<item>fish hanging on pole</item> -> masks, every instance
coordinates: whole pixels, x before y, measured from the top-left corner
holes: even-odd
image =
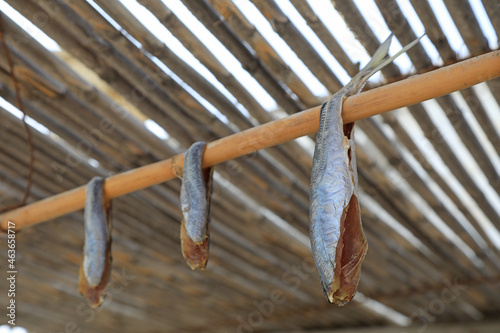
[[[104,202],[103,196],[104,178],[99,177],[95,177],[87,184],[86,191],[86,198],[84,212],[85,235],[84,254],[79,274],[78,290],[83,297],[88,300],[92,308],[99,307],[102,303],[105,295],[111,272],[111,221],[110,216],[111,202]]]
[[[314,154],[310,188],[310,237],[313,256],[318,270],[323,291],[329,302],[341,307],[349,302],[355,295],[360,276],[361,266],[367,250],[367,243],[362,227],[357,191],[358,185],[354,139],[354,123],[343,124],[342,115],[342,104],[346,97],[359,93],[369,78],[400,55],[415,45],[423,36],[410,43],[392,57],[388,57],[388,51],[393,35],[391,34],[379,47],[368,64],[326,103],[321,107],[320,122]]]
[[[209,233],[210,211],[212,188],[213,167],[202,169],[202,159],[206,146],[206,142],[196,142],[187,150],[184,156],[184,165],[182,173],[181,198],[181,205],[183,216],[180,233],[182,253],[191,269],[197,269],[204,270],[207,264],[209,247]],[[175,166],[173,166],[175,174],[179,176],[179,173],[175,171]]]

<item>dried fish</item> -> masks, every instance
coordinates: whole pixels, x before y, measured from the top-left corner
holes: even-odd
[[[110,202],[105,203],[103,199],[103,193],[104,179],[100,177],[95,177],[87,184],[86,191],[86,199],[84,211],[85,236],[84,253],[82,264],[80,267],[78,290],[82,296],[88,300],[92,307],[98,307],[103,301],[110,276],[111,266],[111,231],[110,210],[111,206]]]
[[[381,45],[367,65],[344,87],[332,96],[331,100],[322,105],[319,128],[313,161],[313,166],[311,178],[310,218],[311,222],[310,229],[311,246],[316,265],[319,271],[322,288],[329,302],[341,306],[349,302],[356,292],[360,276],[361,265],[367,250],[367,243],[362,227],[357,192],[358,184],[353,130],[354,123],[344,125],[342,118],[342,105],[345,98],[360,92],[369,77],[388,64],[419,41],[421,37],[406,46],[394,56],[388,58],[388,51],[393,34]]]
[[[188,264],[193,269],[205,269],[208,260],[209,238],[210,207],[212,188],[212,181],[213,167],[202,169],[202,159],[206,146],[206,142],[195,142],[186,152],[184,158],[184,165],[182,178],[181,195],[181,206],[183,214],[183,219],[181,225],[181,241],[182,253]]]

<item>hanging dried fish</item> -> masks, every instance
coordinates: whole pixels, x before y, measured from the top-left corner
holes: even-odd
[[[393,34],[381,45],[367,65],[344,87],[332,96],[331,100],[323,105],[321,111],[319,128],[313,161],[313,166],[311,178],[310,218],[311,222],[310,229],[311,246],[316,265],[319,271],[322,288],[329,302],[341,306],[349,302],[356,292],[360,276],[361,265],[367,250],[367,242],[362,228],[357,193],[358,184],[353,129],[354,123],[344,125],[342,118],[342,104],[346,97],[359,93],[370,76],[391,62],[398,56],[416,44],[422,37],[409,44],[394,56],[388,58],[388,52]]]
[[[83,297],[87,299],[92,307],[98,307],[102,303],[110,277],[111,269],[111,239],[110,202],[104,204],[103,197],[103,193],[104,179],[100,177],[95,177],[87,184],[86,191],[86,199],[84,211],[85,236],[84,253],[82,264],[80,268],[78,290]]]
[[[183,219],[181,225],[181,241],[182,253],[191,269],[205,269],[208,259],[209,239],[210,206],[211,200],[213,167],[202,169],[202,159],[206,146],[206,142],[196,142],[187,150],[184,156],[184,165],[182,178],[181,195],[181,206],[183,214]]]

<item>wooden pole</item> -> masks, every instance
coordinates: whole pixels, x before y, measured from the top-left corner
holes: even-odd
[[[363,119],[378,114],[418,103],[457,91],[500,76],[500,51],[498,50],[483,55],[381,87],[347,98],[343,104],[343,121],[347,123]],[[318,106],[278,120],[277,120],[210,142],[205,152],[203,165],[207,167],[298,138],[305,135],[309,135],[318,131],[320,106]],[[0,216],[1,229],[6,230],[8,221],[15,222],[17,230],[74,212],[84,207],[85,195],[85,185],[75,188],[5,213]],[[178,167],[183,167],[183,154],[106,178],[104,190],[106,199],[110,199],[161,183],[175,177],[170,164],[174,158]]]

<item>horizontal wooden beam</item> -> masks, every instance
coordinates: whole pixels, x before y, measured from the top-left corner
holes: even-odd
[[[407,106],[454,92],[500,76],[500,52],[498,50],[423,74],[415,76],[347,98],[343,106],[343,121],[347,123],[363,119],[371,116]],[[320,106],[312,108],[220,139],[210,143],[205,152],[203,165],[207,167],[240,157],[258,150],[274,146],[318,131]],[[8,221],[15,222],[17,230],[83,209],[85,200],[85,185],[44,199],[5,213],[0,216],[0,228],[6,230]],[[175,177],[171,164],[173,158],[178,161],[177,165],[182,169],[183,163],[183,154],[106,178],[104,190],[106,199],[110,199],[167,181]]]

